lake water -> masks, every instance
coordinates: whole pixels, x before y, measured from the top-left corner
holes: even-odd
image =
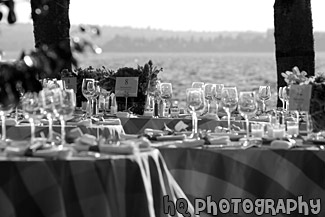
[[[277,80],[275,54],[273,53],[104,53],[100,55],[86,54],[78,56],[80,67],[85,67],[92,66],[96,68],[103,66],[107,68],[115,70],[121,67],[137,67],[137,65],[143,65],[151,59],[154,64],[165,69],[158,76],[165,82],[171,82],[173,85],[173,98],[181,101],[185,101],[185,92],[186,88],[190,87],[193,81],[198,81],[218,83],[222,83],[226,86],[237,86],[238,91],[244,91],[257,90],[260,85],[270,85],[272,90],[272,95],[271,100],[267,102],[268,106],[275,107],[277,97],[276,92],[276,84]],[[316,72],[325,70],[325,53],[316,53]]]

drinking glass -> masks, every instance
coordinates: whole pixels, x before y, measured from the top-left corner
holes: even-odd
[[[53,121],[55,117],[54,110],[55,109],[54,104],[54,92],[55,90],[47,88],[44,88],[40,93],[40,100],[43,114],[47,117],[49,124],[49,128],[48,141],[52,142],[53,140]]]
[[[170,101],[172,97],[172,84],[170,83],[161,83],[160,86],[160,97],[165,100],[165,102],[167,107],[167,101],[168,101],[170,105],[171,103]]]
[[[209,115],[210,112],[211,100],[212,102],[213,98],[214,94],[215,96],[215,84],[210,83],[206,83],[204,87],[205,99],[206,99],[208,103],[207,106],[207,111]]]
[[[222,95],[222,91],[224,87],[224,84],[215,84],[215,90],[214,99],[216,102],[216,112],[218,115],[219,105],[221,101]]]
[[[249,137],[249,116],[255,114],[257,110],[257,104],[255,96],[255,92],[250,91],[248,92],[241,92],[239,93],[238,108],[239,112],[244,116],[246,123],[246,134],[247,140]]]
[[[204,82],[192,82],[192,88],[201,88],[203,91],[204,87]]]
[[[95,88],[93,95],[91,97],[91,102],[93,106],[93,102],[95,102],[95,106],[97,107],[93,108],[92,109],[92,113],[96,113],[94,114],[97,115],[98,113],[99,108],[98,105],[98,98],[100,94],[101,90],[100,85],[99,87],[99,83],[98,81],[94,81],[94,90]],[[95,109],[95,112],[94,111]]]
[[[236,87],[225,87],[227,88],[223,88],[222,93],[221,104],[223,108],[227,114],[228,122],[228,127],[230,133],[231,131],[231,127],[230,120],[231,112],[235,110],[237,106],[238,102],[238,98],[237,89]]]
[[[95,94],[95,79],[85,78],[82,83],[82,92],[83,96],[87,99],[87,106],[86,117],[91,117],[92,111],[91,101],[91,97]]]
[[[285,108],[285,103],[283,91],[283,87],[279,87],[278,94],[278,96],[282,103],[282,109],[284,112]]]
[[[43,117],[42,104],[38,93],[34,92],[26,92],[24,96],[22,102],[22,106],[24,115],[26,119],[30,122],[31,128],[31,144],[33,144],[35,140],[35,122],[39,120]]]
[[[285,101],[286,106],[285,110],[288,111],[289,109],[289,88],[290,87],[286,86],[284,88],[283,86],[282,92],[284,101]]]
[[[13,90],[12,90],[10,85],[8,84],[4,84],[4,88],[3,86],[0,86],[0,113],[2,125],[2,132],[1,139],[3,142],[6,141],[6,115],[10,113],[11,113],[12,109],[16,106],[18,102],[13,95]]]
[[[262,112],[263,114],[266,110],[266,108],[265,101],[269,100],[271,97],[271,93],[270,86],[259,86],[259,98],[262,102]]]
[[[73,89],[65,89],[67,90],[56,91],[55,95],[56,99],[54,100],[55,104],[55,108],[56,116],[60,119],[61,127],[61,146],[65,144],[66,143],[65,136],[66,138],[65,125],[65,121],[73,116],[76,104],[76,100],[75,95]]]
[[[199,138],[198,135],[198,127],[197,112],[204,110],[205,106],[205,99],[203,90],[200,88],[190,88],[186,89],[186,98],[187,106],[189,109],[192,115],[192,126],[193,124],[191,138]]]

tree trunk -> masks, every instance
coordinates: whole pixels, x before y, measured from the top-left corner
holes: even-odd
[[[306,71],[310,77],[315,74],[315,57],[314,46],[313,29],[311,7],[311,0],[275,0],[274,9],[274,20],[275,32],[274,31],[275,40],[277,73],[277,80],[278,88],[286,85],[284,79],[281,75],[282,72],[291,71],[294,66],[297,66],[302,71]],[[278,98],[277,106],[281,107],[282,103]]]
[[[71,64],[72,56],[70,44],[70,37],[69,33],[70,29],[69,8],[70,0],[31,0],[32,17],[33,21],[34,32],[35,48],[41,48],[45,45],[56,50],[65,51],[59,54],[61,58],[60,61],[65,61],[60,63],[60,68],[57,68],[54,73],[53,77],[58,77],[60,70],[67,69],[71,72]]]

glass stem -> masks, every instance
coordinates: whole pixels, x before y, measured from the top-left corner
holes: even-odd
[[[53,120],[51,116],[52,115],[48,115],[47,117],[49,122],[49,130],[48,139],[51,143],[53,139]]]
[[[207,109],[208,115],[210,112],[210,108],[211,104],[210,100],[208,100],[208,104]]]
[[[289,101],[286,101],[286,111],[290,110],[289,109]]]
[[[31,129],[31,144],[33,144],[35,140],[35,124],[33,119],[31,118],[28,120],[30,121]]]
[[[284,100],[280,100],[282,101],[282,108],[284,112],[285,109],[285,101]]]
[[[249,122],[248,115],[245,115],[246,125],[246,134],[248,140],[249,137]]]
[[[2,136],[1,138],[4,142],[6,139],[6,122],[5,124],[6,119],[5,114],[3,114],[1,115],[2,127]]]
[[[65,145],[66,142],[65,141],[66,134],[65,127],[65,121],[63,117],[60,117],[61,129],[61,146]]]
[[[193,132],[194,136],[196,136],[198,132],[198,124],[197,115],[195,111],[193,111],[192,118]]]
[[[227,117],[228,122],[228,126],[229,132],[231,132],[231,128],[230,117],[230,113],[229,109],[226,109]]]
[[[218,116],[219,105],[218,101],[216,101],[216,113]]]

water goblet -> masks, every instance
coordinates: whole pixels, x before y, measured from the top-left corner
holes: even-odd
[[[237,106],[238,102],[238,98],[237,89],[236,87],[225,87],[227,88],[223,88],[222,93],[221,104],[223,108],[227,114],[228,126],[229,132],[231,132],[231,126],[230,122],[231,112],[235,110]]]
[[[91,97],[92,108],[92,112],[93,114],[98,115],[98,109],[99,111],[98,102],[98,98],[100,94],[101,90],[100,85],[99,87],[99,83],[98,81],[94,81],[94,90],[95,88],[93,95]],[[93,108],[93,105],[95,101],[95,108]],[[90,83],[89,85],[91,86]]]
[[[285,103],[283,91],[283,87],[279,87],[278,94],[278,96],[282,103],[282,111],[286,110],[285,109]]]
[[[283,87],[282,92],[283,98],[285,102],[286,105],[285,110],[288,111],[289,109],[289,98],[290,100],[289,93],[289,88],[290,87],[287,86]]]
[[[238,109],[240,113],[240,114],[244,116],[246,123],[246,135],[248,141],[249,135],[249,116],[253,115],[256,113],[257,109],[257,104],[255,96],[255,92],[249,91],[247,92],[239,92]]]
[[[192,133],[190,137],[193,138],[199,138],[198,131],[198,125],[197,112],[203,111],[205,107],[205,99],[203,90],[200,88],[190,88],[186,89],[186,100],[187,106],[189,109],[192,115]]]
[[[44,112],[42,110],[42,106],[39,94],[35,92],[26,92],[22,100],[22,106],[24,115],[26,119],[30,122],[31,128],[31,144],[33,144],[35,140],[35,122],[39,120],[43,117]]]
[[[74,110],[75,112],[76,101],[75,94],[73,90],[74,89],[65,89],[67,90],[56,91],[55,96],[56,99],[54,100],[56,116],[59,118],[61,125],[61,147],[66,143],[65,136],[66,138],[65,125],[65,121],[73,116]]]
[[[265,101],[269,100],[271,97],[271,93],[270,86],[259,86],[259,90],[258,95],[259,93],[259,98],[262,102],[262,112],[263,114],[266,110],[266,108]]]
[[[40,94],[40,98],[43,114],[47,117],[49,124],[49,130],[48,137],[48,141],[51,142],[53,141],[53,121],[55,117],[55,115],[54,108],[55,110],[54,103],[54,94],[55,90],[53,89],[45,88],[38,94]]]
[[[218,115],[219,105],[221,101],[222,95],[222,91],[224,87],[224,84],[215,84],[215,92],[213,98],[215,100],[216,104],[216,112]]]
[[[170,99],[171,101],[172,95],[172,84],[170,83],[161,83],[160,86],[160,97],[165,101],[166,105],[166,107],[169,107],[171,104]],[[167,106],[167,102],[169,102],[169,106]]]
[[[82,80],[82,92],[83,96],[87,99],[87,104],[86,117],[91,117],[92,111],[91,101],[91,97],[95,94],[95,81],[94,79],[86,78]]]
[[[212,101],[215,94],[215,84],[210,83],[206,83],[204,87],[205,99],[206,99],[208,103],[207,106],[207,110],[208,114],[210,113],[211,101]]]

